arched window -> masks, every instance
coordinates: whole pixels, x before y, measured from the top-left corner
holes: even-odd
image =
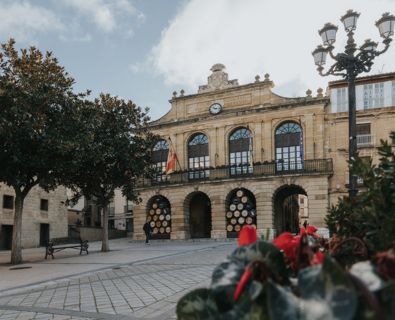
[[[277,171],[284,171],[301,170],[303,167],[304,150],[303,143],[303,132],[301,126],[295,122],[284,122],[276,129],[275,136],[276,162],[276,167]]]
[[[229,138],[229,163],[231,167],[230,175],[234,175],[247,174],[252,173],[253,169],[252,158],[252,136],[250,131],[246,128],[239,128],[232,133]]]
[[[210,167],[209,159],[208,140],[207,136],[201,133],[197,134],[193,135],[190,139],[188,143],[188,159],[189,175],[189,179],[199,179],[204,178],[209,176],[209,170],[202,170]]]
[[[165,172],[166,170],[167,160],[169,149],[168,143],[164,140],[159,140],[155,145],[152,152],[152,159],[154,166],[155,169],[156,167],[156,172],[154,178],[156,182],[165,181],[167,178]]]

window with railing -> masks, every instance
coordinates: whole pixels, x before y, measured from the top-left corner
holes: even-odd
[[[344,112],[348,111],[348,89],[346,88],[341,88],[337,89],[337,97],[336,101],[337,105],[337,112]]]
[[[384,84],[382,81],[381,83],[369,84],[364,85],[363,89],[364,99],[364,109],[377,108],[385,107],[384,106]]]
[[[189,168],[188,179],[202,179],[208,177],[210,172],[208,169],[210,165],[209,156],[208,144],[208,140],[207,136],[201,133],[193,135],[190,139],[188,143],[188,164]]]
[[[250,130],[246,128],[239,128],[232,133],[229,138],[229,153],[230,175],[239,175],[250,174],[253,172],[252,153],[252,136]]]
[[[303,134],[302,129],[298,123],[294,122],[285,122],[276,129],[275,136],[276,162],[276,171],[286,171],[301,170],[303,167]]]
[[[154,176],[154,180],[158,182],[163,182],[167,180],[166,172],[167,160],[169,149],[168,143],[164,140],[159,140],[155,145],[152,152],[152,157],[153,165],[155,172]]]
[[[371,124],[369,123],[359,123],[361,124],[357,124],[357,146],[359,147],[363,147],[372,146],[373,144],[373,137],[371,133]]]

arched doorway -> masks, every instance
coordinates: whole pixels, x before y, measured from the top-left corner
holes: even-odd
[[[171,206],[169,201],[165,196],[158,195],[151,198],[147,203],[147,220],[150,224],[152,231],[152,239],[170,239],[171,227]]]
[[[279,188],[275,193],[273,198],[274,218],[274,224],[277,234],[284,232],[298,233],[300,227],[306,219],[308,222],[308,205],[307,194],[305,190],[299,186],[295,185],[288,185]]]
[[[244,188],[239,188],[231,191],[228,195],[226,199],[226,222],[227,238],[236,238],[238,235],[238,233],[243,226],[247,224],[256,227],[256,201],[255,197],[252,192]]]
[[[211,238],[211,230],[212,226],[211,221],[211,202],[209,198],[205,193],[201,192],[195,192],[189,196],[189,216],[190,234],[191,238]]]

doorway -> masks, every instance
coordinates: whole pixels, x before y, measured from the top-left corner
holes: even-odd
[[[208,196],[202,192],[197,192],[192,195],[189,205],[189,216],[190,232],[191,238],[210,238],[212,225],[211,224],[211,202]]]
[[[3,225],[1,226],[0,239],[0,249],[3,250],[11,250],[12,245],[12,241],[13,225]]]
[[[47,245],[49,241],[49,224],[40,224],[40,240],[39,244],[41,248],[42,247],[48,246]]]
[[[308,210],[307,203],[307,194],[304,189],[298,186],[294,185],[287,185],[279,188],[275,193],[273,198],[274,218],[274,226],[278,235],[283,232],[299,233],[300,226],[303,222],[302,220],[306,215]]]

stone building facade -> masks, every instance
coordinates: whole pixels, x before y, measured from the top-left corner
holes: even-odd
[[[337,203],[339,197],[347,194],[348,125],[347,102],[347,84],[343,81],[330,82],[325,96],[320,88],[314,97],[308,89],[306,97],[290,98],[282,97],[272,92],[274,85],[267,73],[262,81],[258,75],[254,83],[239,85],[237,80],[229,80],[224,65],[217,64],[212,67],[207,85],[200,86],[197,94],[185,95],[182,90],[179,96],[175,93],[170,101],[171,109],[165,116],[151,123],[152,130],[162,138],[153,148],[153,160],[159,171],[154,177],[140,182],[139,189],[142,202],[134,208],[135,239],[143,238],[142,225],[148,220],[153,228],[154,238],[184,239],[205,237],[218,238],[234,237],[243,224],[253,224],[261,235],[277,233],[287,230],[295,232],[304,221],[319,227],[325,227],[324,218],[329,207]],[[378,160],[377,149],[379,139],[387,139],[390,131],[395,129],[395,73],[362,78],[357,81],[357,101],[359,132],[357,139],[360,154]],[[175,173],[166,176],[163,172],[166,168],[169,151],[174,148],[178,159]],[[306,199],[301,210],[301,197]]]
[[[22,247],[27,248],[43,246],[49,238],[66,237],[68,233],[67,210],[64,202],[67,200],[66,189],[62,187],[48,193],[40,188],[36,187],[30,191],[25,200],[24,205],[22,223]],[[11,249],[12,234],[14,219],[14,200],[15,194],[13,189],[1,183],[0,188],[0,249]]]

